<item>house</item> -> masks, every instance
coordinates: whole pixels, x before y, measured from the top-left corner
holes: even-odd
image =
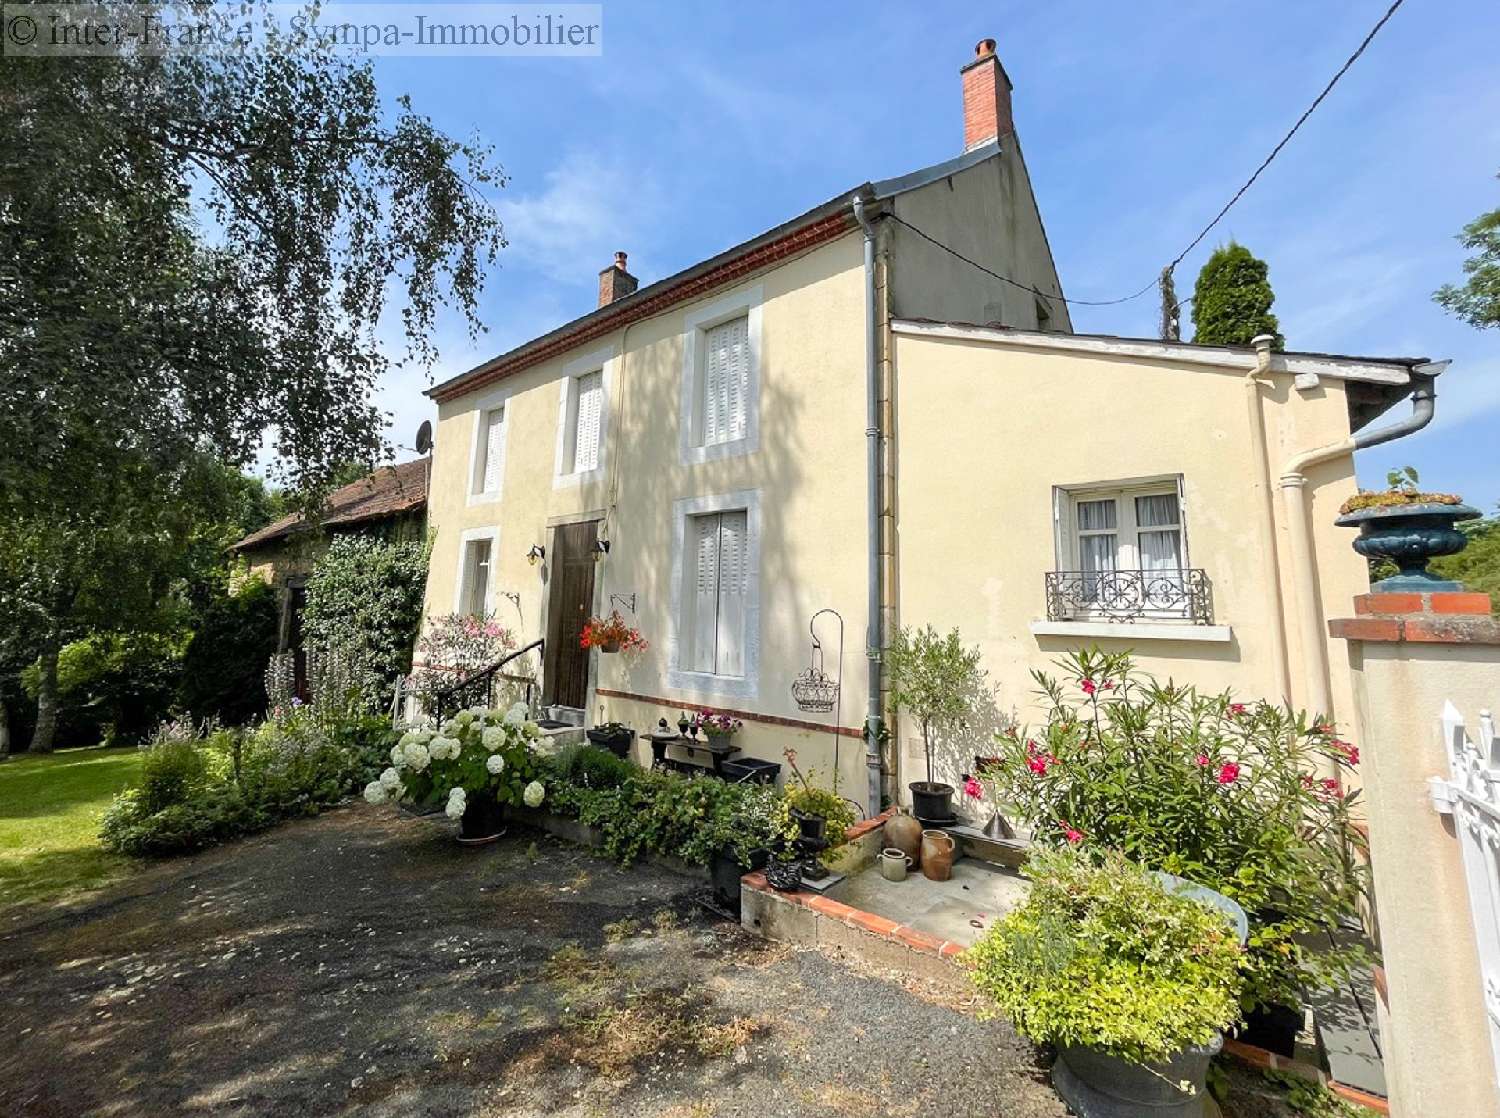
[[[425,612],[494,612],[503,593],[519,611],[524,641],[545,637],[544,699],[594,721],[621,720],[644,732],[687,709],[726,709],[746,722],[738,742],[746,755],[780,761],[784,747],[867,808],[922,776],[915,728],[900,725],[891,746],[875,731],[887,710],[877,651],[898,625],[956,626],[982,648],[1003,715],[1026,717],[1033,700],[1029,671],[1082,644],[1135,649],[1143,669],[1249,695],[1282,696],[1348,718],[1351,683],[1320,630],[1326,607],[1366,588],[1365,564],[1331,524],[1336,506],[1353,491],[1355,437],[1437,371],[1418,359],[1364,359],[1074,335],[1012,119],[1011,83],[987,39],[961,71],[963,151],[952,159],[895,179],[865,183],[718,255],[642,288],[621,253],[601,274],[597,308],[428,391],[439,407],[430,517],[435,533]],[[594,654],[578,647],[583,621],[617,608],[652,644],[641,656]],[[791,687],[817,656],[840,685],[839,705],[828,714],[800,709]],[[945,760],[949,776],[965,766],[961,749]]]
[[[229,550],[247,564],[247,576],[260,578],[278,590],[281,606],[278,649],[284,651],[301,650],[301,612],[305,603],[307,578],[333,536],[348,534],[376,535],[389,539],[424,539],[426,531],[426,511],[430,462],[424,458],[392,466],[383,466],[364,477],[334,490],[328,497],[321,518],[312,525],[299,513],[287,515],[237,541]]]

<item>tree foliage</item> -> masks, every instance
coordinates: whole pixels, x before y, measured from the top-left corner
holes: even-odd
[[[366,536],[335,536],[326,554],[319,560],[307,584],[307,604],[302,617],[306,643],[335,651],[352,673],[367,708],[379,710],[387,703],[396,676],[409,672],[420,625],[428,558],[425,542],[389,542]]]
[[[1457,240],[1473,254],[1462,264],[1466,279],[1462,285],[1445,285],[1434,294],[1435,300],[1452,313],[1477,328],[1500,327],[1500,207],[1479,217],[1464,227]]]
[[[268,658],[277,650],[280,611],[276,592],[261,579],[250,577],[236,593],[219,595],[202,613],[183,655],[179,697],[184,708],[199,720],[213,718],[226,725],[241,725],[262,714],[266,705],[264,674]]]
[[[43,665],[35,747],[49,747],[54,725],[58,649],[90,630],[151,627],[208,499],[206,457],[242,466],[270,431],[280,473],[314,505],[338,463],[379,458],[384,418],[369,403],[372,387],[391,362],[377,335],[383,324],[397,325],[408,346],[397,358],[431,366],[436,314],[453,306],[477,332],[476,304],[484,267],[504,240],[482,187],[500,181],[487,146],[447,138],[403,98],[385,113],[369,65],[309,39],[242,54],[7,59],[0,71],[0,368],[0,608],[30,627]]]
[[[892,700],[897,710],[913,714],[921,727],[926,755],[929,783],[933,778],[933,733],[960,724],[972,708],[975,694],[981,687],[985,673],[980,666],[980,649],[965,647],[956,628],[943,636],[928,624],[921,629],[905,627],[899,630],[885,655],[892,691]]]
[[[1459,553],[1434,559],[1430,564],[1430,569],[1441,577],[1461,581],[1466,589],[1490,594],[1495,602],[1500,606],[1500,516],[1492,516],[1484,519],[1461,523],[1459,527],[1468,538],[1468,545]]]
[[[1195,344],[1248,346],[1254,337],[1267,333],[1275,337],[1274,349],[1281,350],[1285,345],[1276,316],[1270,312],[1275,297],[1268,280],[1268,264],[1253,256],[1244,246],[1232,241],[1213,252],[1198,275],[1194,291],[1193,312]]]

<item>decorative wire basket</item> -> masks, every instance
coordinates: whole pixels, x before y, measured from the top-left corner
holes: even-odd
[[[813,712],[829,712],[833,710],[838,696],[838,684],[817,667],[812,667],[798,676],[792,685],[791,690],[795,701],[800,710]]]

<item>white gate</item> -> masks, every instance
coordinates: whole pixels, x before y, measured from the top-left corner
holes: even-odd
[[[1440,719],[1450,770],[1450,779],[1432,778],[1429,782],[1433,804],[1440,813],[1452,816],[1457,838],[1461,846],[1478,951],[1483,994],[1496,1070],[1500,1074],[1500,746],[1489,710],[1480,711],[1477,743],[1468,736],[1463,716],[1451,702],[1446,702]]]

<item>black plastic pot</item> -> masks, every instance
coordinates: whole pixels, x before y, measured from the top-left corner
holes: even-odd
[[[635,730],[627,728],[614,730],[588,729],[585,736],[592,743],[613,753],[623,760],[628,754],[630,746],[635,736]]]
[[[1236,1038],[1241,1042],[1289,1058],[1296,1057],[1296,1039],[1304,1025],[1304,1013],[1303,1009],[1282,1005],[1272,1005],[1257,1008],[1246,1013],[1245,1024],[1239,1031]]]
[[[1054,1089],[1073,1111],[1084,1118],[1203,1118],[1208,1065],[1223,1045],[1217,1036],[1210,1045],[1184,1050],[1160,1064],[1140,1065],[1091,1048],[1067,1047],[1060,1049],[1052,1074]],[[1182,1091],[1180,1083],[1189,1083],[1191,1091]]]
[[[465,810],[460,819],[459,842],[469,845],[476,845],[496,840],[504,834],[504,807],[490,796],[482,796],[475,794],[467,798]]]
[[[952,819],[954,815],[952,800],[955,790],[951,785],[935,782],[914,782],[909,785],[913,800],[913,815],[918,819],[924,821],[935,821]]]
[[[750,865],[744,865],[736,858],[731,849],[726,847],[716,852],[709,866],[715,897],[718,902],[737,914],[740,910],[740,878],[746,873],[765,868],[769,859],[769,852],[764,850],[755,851],[751,856]]]
[[[800,889],[802,876],[801,861],[786,862],[780,861],[770,861],[764,870],[768,882],[775,890],[791,892]]]
[[[827,821],[825,817],[806,813],[793,808],[791,815],[797,822],[801,838],[806,840],[819,841],[824,840]]]
[[[778,763],[755,758],[744,758],[737,760],[724,759],[721,763],[721,772],[724,779],[732,783],[757,783],[767,785],[775,785],[782,766]]]

